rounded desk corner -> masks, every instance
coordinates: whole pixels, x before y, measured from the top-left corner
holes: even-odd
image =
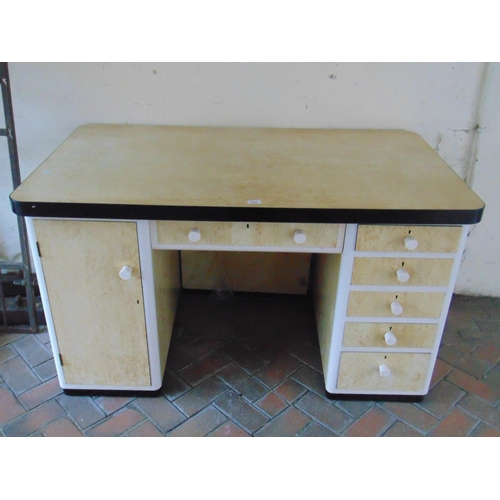
[[[24,215],[22,208],[22,203],[14,198],[13,194],[14,196],[15,191],[9,195],[9,198],[12,211],[17,215],[22,216]]]

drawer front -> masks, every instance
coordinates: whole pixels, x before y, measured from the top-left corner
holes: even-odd
[[[337,386],[338,390],[369,391],[403,391],[425,393],[427,374],[430,366],[431,354],[411,353],[359,353],[343,352],[341,356]],[[382,376],[381,370],[386,376]]]
[[[416,318],[439,318],[441,312],[445,294],[436,292],[375,292],[351,291],[349,295],[347,316],[352,317],[383,317]],[[396,303],[400,305],[402,309],[401,311],[393,311],[391,305]]]
[[[343,343],[343,347],[375,347],[398,348],[421,348],[432,349],[435,343],[437,332],[437,324],[415,324],[393,323],[346,323],[344,328]]]
[[[229,222],[181,221],[157,221],[158,244],[195,244],[200,246],[207,245],[215,245],[261,247],[289,247],[304,248],[308,247],[323,248],[339,248],[340,252],[342,244],[338,244],[339,234],[339,224],[317,224]],[[190,234],[198,234],[199,238],[194,237],[198,241],[191,241]]]
[[[356,251],[397,252],[453,253],[457,251],[461,233],[461,227],[457,226],[391,226],[359,225],[356,246]],[[414,247],[416,241],[416,248],[412,249],[407,248],[407,243],[410,248]],[[405,242],[406,237],[411,240]]]
[[[453,264],[453,259],[437,259],[427,258],[423,259],[413,258],[388,258],[384,257],[380,258],[356,257],[354,260],[351,283],[352,285],[377,285],[400,286],[435,286],[446,287],[449,281]]]

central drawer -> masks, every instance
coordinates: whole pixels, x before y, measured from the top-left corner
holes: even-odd
[[[351,291],[349,295],[347,312],[347,316],[352,317],[373,317],[428,318],[439,318],[444,300],[446,294],[437,292],[387,292],[377,291],[373,292],[361,291]]]
[[[325,248],[342,250],[342,233],[338,224],[290,223],[218,222],[202,221],[156,221],[158,245],[230,246],[247,247],[298,248]]]
[[[430,365],[431,355],[424,353],[378,353],[342,352],[337,385],[338,390],[361,391],[404,391],[421,393],[425,392],[427,375]]]

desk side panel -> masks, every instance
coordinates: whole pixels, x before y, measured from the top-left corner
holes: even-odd
[[[319,254],[315,256],[313,280],[314,301],[317,327],[323,370],[326,376],[330,358],[334,320],[335,305],[337,300],[338,286],[338,281],[340,270],[340,256],[335,254]]]
[[[157,323],[158,327],[158,339],[160,355],[160,363],[161,373],[163,374],[165,370],[179,296],[181,284],[180,281],[180,260],[179,251],[154,250],[152,253],[154,286]]]

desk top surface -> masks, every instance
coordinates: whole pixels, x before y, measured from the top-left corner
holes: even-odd
[[[485,205],[418,134],[396,130],[349,130],[192,127],[113,125],[87,125],[79,128],[52,153],[11,195],[13,210],[20,215],[53,217],[166,219],[325,222],[464,224],[479,222]]]

